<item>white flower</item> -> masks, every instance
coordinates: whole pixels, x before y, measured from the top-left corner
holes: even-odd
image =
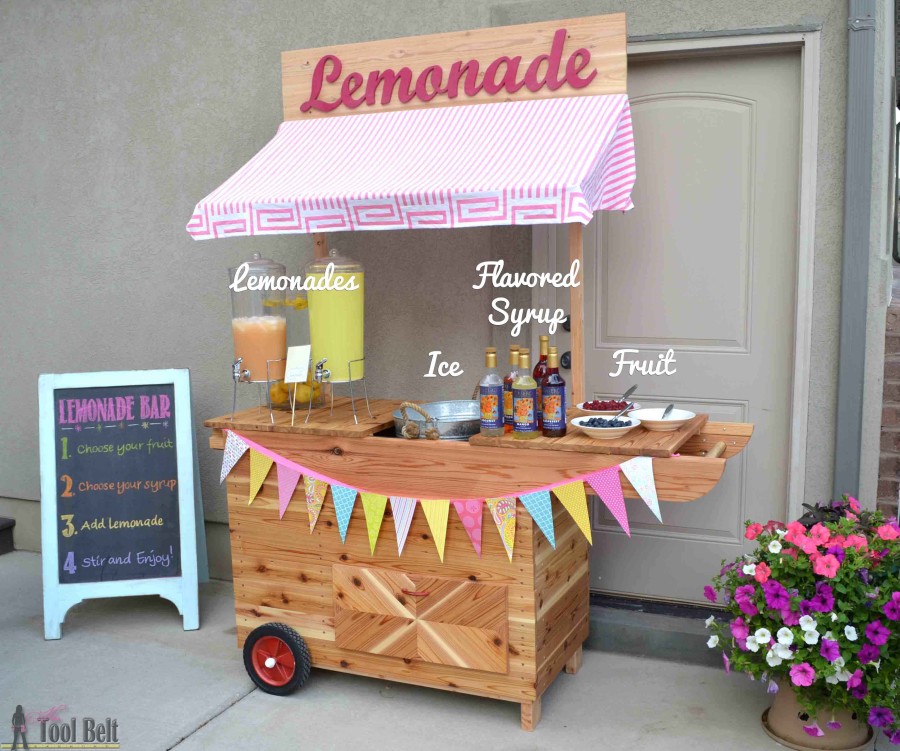
[[[767,651],[766,657],[766,661],[770,667],[776,667],[783,662],[782,658],[778,655],[774,649]]]
[[[877,673],[880,672],[881,660],[879,659],[880,660],[871,663],[875,668]]]
[[[756,567],[756,563],[749,563],[744,565],[742,569],[743,573],[747,576],[751,576],[751,577],[755,575]]]
[[[837,684],[839,681],[837,674],[836,674],[825,677],[826,683],[833,684]]]
[[[705,624],[707,628],[711,627],[711,626],[715,621],[715,617],[712,615],[705,620]]]
[[[846,638],[850,641],[856,641],[858,638],[858,634],[856,628],[850,625],[846,625],[844,629],[844,633]]]
[[[775,645],[772,649],[776,654],[784,660],[789,660],[793,658],[793,653],[788,645],[780,643]]]
[[[830,615],[831,620],[832,622],[836,622],[838,620],[838,616],[835,612],[831,612]]]
[[[832,664],[837,668],[841,668],[845,666],[845,661],[843,657],[839,655],[839,657],[838,658],[834,660]]]
[[[817,629],[817,622],[812,616],[808,615],[800,616],[799,623],[800,626],[803,631],[812,631]]]
[[[788,627],[783,627],[778,630],[777,635],[777,640],[781,645],[790,646],[794,641],[794,637],[793,633]]]
[[[827,631],[824,635],[823,639],[834,640],[834,637],[832,632],[831,631]]]
[[[717,646],[719,642],[719,636],[714,634],[709,637],[707,644],[708,648],[713,648]]]
[[[758,643],[763,644],[768,644],[772,637],[771,633],[768,629],[764,628],[760,628],[755,632],[754,636]]]
[[[815,631],[805,631],[803,635],[804,640],[807,644],[811,645],[815,645],[819,640],[819,632],[814,630]]]
[[[749,636],[746,640],[746,645],[748,650],[754,653],[759,651],[759,643],[754,636]]]
[[[768,550],[770,553],[777,554],[781,552],[783,547],[780,541],[776,540],[772,540],[768,546]]]
[[[852,673],[851,673],[845,669],[840,669],[836,674],[838,678],[841,682],[845,682],[849,681],[850,677],[852,677]]]
[[[787,529],[778,529],[775,531],[779,538],[781,538],[785,537],[787,533]]]

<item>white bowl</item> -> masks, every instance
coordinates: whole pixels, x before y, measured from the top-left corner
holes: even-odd
[[[570,420],[570,424],[583,432],[591,438],[602,440],[607,440],[621,437],[633,429],[641,424],[642,421],[632,418],[629,414],[621,419],[629,419],[632,424],[622,427],[589,427],[582,424],[591,418],[587,416],[576,417]]]
[[[594,416],[607,417],[617,415],[622,410],[592,410],[586,409],[581,406],[576,406],[578,410],[586,415]],[[624,414],[629,415],[631,412],[641,408],[640,403],[633,403],[632,407]]]
[[[695,417],[695,413],[687,410],[677,409],[673,409],[665,421],[661,419],[665,408],[648,408],[633,411],[629,413],[629,417],[638,418],[647,430],[662,432],[672,432],[677,430]]]

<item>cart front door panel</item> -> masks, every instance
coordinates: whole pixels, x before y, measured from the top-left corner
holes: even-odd
[[[335,606],[335,639],[337,646],[341,648],[432,663],[506,674],[508,666],[508,627],[507,594],[505,586],[456,579],[415,575],[375,568],[335,565],[333,571]]]

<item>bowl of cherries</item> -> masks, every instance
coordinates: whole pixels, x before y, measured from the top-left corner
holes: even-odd
[[[611,399],[612,400],[599,400],[595,399],[592,401],[586,401],[579,405],[577,409],[586,414],[607,417],[614,416],[630,405],[628,401]],[[632,403],[629,411],[642,408],[640,404]]]

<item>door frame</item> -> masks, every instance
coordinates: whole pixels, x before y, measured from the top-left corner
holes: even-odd
[[[752,35],[745,32],[719,36],[693,36],[686,38],[650,38],[628,43],[627,50],[629,57],[646,59],[709,56],[745,51],[754,53],[771,49],[774,53],[799,49],[801,72],[801,117],[796,276],[790,426],[790,450],[787,494],[789,519],[800,517],[806,492],[806,450],[809,408],[813,302],[819,95],[820,77],[820,31],[774,31]],[[565,239],[558,236],[556,225],[537,225],[532,228],[532,269],[538,272],[556,268],[557,252],[566,253]],[[557,288],[536,287],[532,295],[533,308],[568,308],[568,299],[557,299]],[[532,333],[532,351],[536,351],[538,331]],[[595,233],[595,243],[599,242],[599,233]],[[597,252],[596,244],[590,251]]]

